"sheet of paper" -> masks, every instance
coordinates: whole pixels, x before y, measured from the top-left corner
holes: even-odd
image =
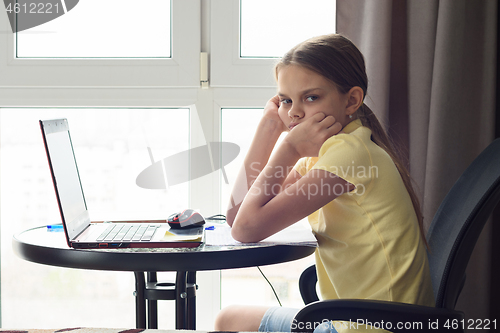
[[[231,235],[231,228],[226,225],[216,225],[214,230],[206,230],[206,245],[223,246],[235,246],[264,245],[302,245],[316,247],[317,245],[317,241],[310,228],[307,228],[301,225],[293,225],[277,233],[258,243],[242,243],[233,239]]]

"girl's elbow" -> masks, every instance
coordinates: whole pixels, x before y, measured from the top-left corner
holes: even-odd
[[[231,235],[234,240],[244,243],[248,242],[246,236],[245,238],[245,233],[240,226],[239,220],[238,223],[236,223],[232,224]]]
[[[239,242],[245,243],[244,239],[238,229],[239,228],[232,227],[231,232],[231,234],[232,238]]]
[[[234,239],[242,243],[253,243],[258,242],[262,240],[262,238],[261,238],[252,231],[252,228],[244,227],[245,223],[244,221],[238,220],[238,221],[234,223],[231,230],[231,234]]]

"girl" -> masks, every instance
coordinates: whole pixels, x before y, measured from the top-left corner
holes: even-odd
[[[427,260],[421,213],[416,195],[411,186],[409,174],[398,158],[386,134],[374,114],[363,102],[367,91],[367,80],[363,55],[347,38],[334,34],[309,39],[289,51],[276,66],[275,73],[279,93],[268,102],[243,166],[234,187],[227,217],[234,238],[242,242],[260,241],[307,216],[319,244],[315,256],[320,292],[323,299],[373,299],[433,306],[434,300]],[[215,325],[217,330],[246,331],[290,331],[290,325],[297,310],[281,308],[233,307],[221,311]],[[272,151],[280,134],[285,131],[289,132],[272,156]]]

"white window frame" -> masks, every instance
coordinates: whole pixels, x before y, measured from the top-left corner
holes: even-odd
[[[128,87],[199,87],[200,14],[200,0],[172,0],[171,18],[172,22],[172,57],[163,59],[37,59],[15,58],[15,34],[5,33],[0,35],[0,88],[63,87],[67,88],[92,87],[117,88]],[[0,14],[0,30],[7,32],[11,29],[6,11],[2,10]]]
[[[271,88],[276,86],[273,72],[273,68],[278,59],[272,58],[240,58],[240,0],[213,0],[211,3],[211,17],[212,19],[211,30],[211,87],[246,87]]]

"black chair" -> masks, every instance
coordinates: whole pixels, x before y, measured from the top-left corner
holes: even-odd
[[[427,239],[431,250],[428,255],[436,307],[428,307],[394,302],[365,300],[334,300],[318,301],[315,287],[317,280],[315,266],[308,267],[302,274],[298,284],[306,306],[296,315],[292,324],[292,332],[312,332],[315,326],[326,319],[367,323],[385,324],[384,329],[393,332],[411,331],[426,332],[447,331],[464,332],[467,325],[463,313],[454,309],[465,280],[465,270],[478,238],[487,220],[500,199],[500,138],[490,144],[471,164],[457,181],[444,199],[434,217],[427,235]]]

